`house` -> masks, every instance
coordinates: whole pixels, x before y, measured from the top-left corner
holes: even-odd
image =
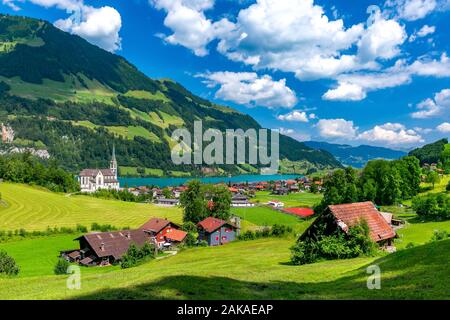
[[[397,236],[394,230],[389,224],[372,202],[364,202],[358,203],[336,205],[330,205],[315,221],[305,232],[299,239],[304,240],[310,238],[316,238],[319,230],[323,230],[325,235],[334,233],[337,229],[347,233],[350,227],[354,226],[363,221],[366,221],[370,230],[370,236],[373,241],[386,248],[391,250],[393,243],[393,239]]]
[[[153,218],[140,227],[140,229],[147,233],[151,238],[155,240],[159,248],[165,248],[169,247],[183,243],[187,235],[187,233],[181,230],[178,225],[168,220],[164,219],[157,218]]]
[[[237,235],[238,227],[231,223],[223,220],[211,217],[208,217],[202,221],[197,224],[199,236],[199,241],[207,241],[209,246],[215,246],[222,245],[235,240]]]
[[[256,205],[253,203],[249,202],[248,198],[246,196],[242,195],[236,195],[232,197],[231,203],[231,207],[253,207]]]
[[[178,199],[173,199],[161,198],[157,198],[159,199],[155,199],[154,203],[161,206],[178,206],[180,204],[180,200]]]
[[[282,208],[284,207],[284,203],[279,201],[273,200],[271,202],[270,200],[267,204],[270,206],[271,206],[275,208]]]
[[[86,266],[95,266],[99,265],[104,266],[112,264],[119,261],[126,253],[131,245],[133,244],[140,248],[146,243],[150,243],[151,240],[148,234],[142,230],[125,230],[120,231],[96,233],[86,234],[74,240],[79,240],[80,249],[69,252],[66,252],[61,255],[71,262],[76,262]]]
[[[118,170],[116,158],[115,153],[115,147],[113,147],[113,151],[109,169],[85,169],[81,171],[78,178],[80,185],[81,192],[92,193],[102,189],[113,190],[120,190],[120,184],[118,180]]]

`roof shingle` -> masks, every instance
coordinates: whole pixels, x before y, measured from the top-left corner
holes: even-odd
[[[376,242],[396,237],[396,233],[386,221],[381,214],[376,208],[372,202],[363,202],[361,203],[357,203],[338,205],[330,205],[329,208],[332,213],[338,221],[338,225],[346,232],[348,228],[358,224],[363,220],[367,221],[370,231],[370,237]]]

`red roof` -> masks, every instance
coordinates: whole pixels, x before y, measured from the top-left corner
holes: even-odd
[[[212,217],[209,217],[198,223],[198,227],[199,226],[205,230],[206,232],[211,233],[215,231],[225,225],[229,225],[234,227],[237,228],[234,225],[223,220]]]
[[[230,186],[229,191],[235,193],[239,191],[237,188],[231,187]]]
[[[303,217],[308,217],[314,215],[314,210],[309,208],[288,208],[283,211],[288,213]]]
[[[172,223],[171,222],[165,219],[157,218],[153,218],[147,222],[142,226],[140,228],[141,230],[150,231],[157,233],[161,231],[163,229],[168,225]]]
[[[368,224],[370,231],[370,237],[376,242],[396,237],[396,233],[386,221],[381,214],[376,208],[372,202],[364,202],[362,203],[358,203],[338,205],[332,205],[328,207],[338,221],[338,225],[345,231],[348,231],[348,227],[358,224],[361,220],[365,220]]]
[[[181,242],[186,238],[187,234],[188,233],[177,229],[169,228],[167,228],[163,230],[162,235],[167,239],[178,242]]]

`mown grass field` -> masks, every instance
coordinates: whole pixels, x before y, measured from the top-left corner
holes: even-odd
[[[0,206],[0,230],[14,230],[22,228],[28,231],[44,230],[48,227],[74,227],[79,224],[89,227],[94,222],[102,224],[110,224],[120,227],[138,227],[152,217],[166,218],[176,222],[181,222],[182,218],[181,209],[160,207],[148,204],[141,204],[99,199],[87,196],[69,196],[62,194],[58,194],[32,187],[8,183],[0,183],[0,192],[4,201]]]
[[[232,213],[253,224],[259,226],[273,226],[274,224],[285,225],[293,227],[297,229],[307,225],[309,226],[310,222],[303,220],[292,215],[285,214],[270,208],[262,206],[261,207],[257,207],[249,208],[232,208],[231,211]]]
[[[270,191],[262,191],[256,193],[256,197],[251,199],[251,202],[267,203],[268,201],[275,200],[283,202],[285,205],[285,207],[312,207],[320,202],[323,196],[322,194],[315,194],[307,192],[303,193],[293,193],[284,196],[272,195]]]

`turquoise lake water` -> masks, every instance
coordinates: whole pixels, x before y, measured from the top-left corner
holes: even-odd
[[[204,183],[209,183],[213,184],[220,183],[226,183],[257,182],[277,180],[285,180],[294,179],[300,177],[304,177],[301,175],[238,175],[240,176],[226,177],[215,177],[195,178],[191,177],[187,178],[119,178],[121,188],[125,186],[125,183],[129,187],[143,186],[150,185],[154,185],[159,187],[178,186],[185,184],[186,182],[194,179],[198,179]]]

